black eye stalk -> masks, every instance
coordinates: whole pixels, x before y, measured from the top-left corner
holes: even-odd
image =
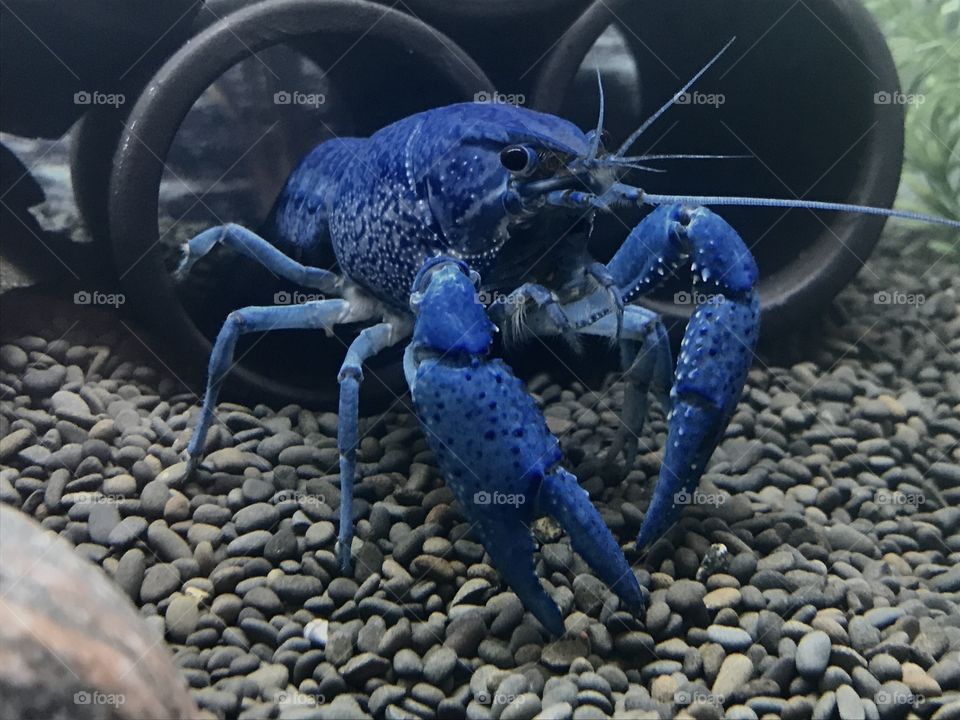
[[[500,160],[503,167],[515,175],[522,177],[528,177],[536,171],[539,163],[539,158],[537,152],[533,149],[527,146],[521,145],[512,145],[503,149],[500,154]]]

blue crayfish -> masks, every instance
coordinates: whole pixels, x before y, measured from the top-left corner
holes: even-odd
[[[208,387],[198,423],[188,447],[188,472],[198,464],[219,391],[240,334],[278,329],[330,329],[342,323],[369,322],[350,345],[340,370],[339,433],[341,501],[337,554],[344,572],[351,568],[352,503],[358,433],[358,396],[364,362],[389,346],[409,340],[403,365],[416,410],[443,473],[497,569],[527,607],[554,635],[563,633],[562,616],[535,576],[530,522],[539,515],[552,515],[570,536],[574,548],[631,609],[641,605],[641,591],[623,552],[574,476],[563,468],[560,448],[531,397],[504,362],[487,355],[495,332],[600,336],[619,343],[626,384],[621,433],[613,450],[631,463],[651,392],[669,404],[669,428],[662,469],[636,542],[644,548],[662,536],[679,517],[676,495],[693,491],[738,402],[758,337],[757,267],[745,243],[728,223],[705,206],[740,205],[795,207],[907,217],[960,227],[958,222],[890,210],[802,200],[654,195],[619,181],[625,172],[671,156],[627,156],[636,139],[720,57],[722,50],[613,153],[604,146],[602,87],[597,128],[585,133],[564,119],[508,105],[462,103],[427,111],[400,120],[365,139],[342,138],[325,141],[306,156],[288,180],[260,234],[232,224],[206,230],[188,242],[180,274],[219,243],[258,261],[277,275],[332,298],[290,306],[246,307],[229,314],[210,357]],[[696,297],[706,298],[689,320],[675,371],[664,327],[655,313],[629,302],[651,292],[683,265],[690,264]],[[638,205],[654,205],[607,264],[595,261],[586,250],[595,214]],[[322,250],[332,246],[342,275],[317,267]],[[478,300],[480,291],[497,298],[488,308]]]

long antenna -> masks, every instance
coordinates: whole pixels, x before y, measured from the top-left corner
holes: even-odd
[[[649,126],[653,124],[665,111],[675,104],[680,97],[711,67],[732,44],[736,38],[732,37],[710,61],[702,68],[668,101],[662,106],[651,116],[636,130],[632,133],[616,152],[615,156],[620,156],[629,149]]]
[[[628,157],[617,156],[617,162],[636,162],[654,160],[695,159],[752,159],[754,156],[750,154],[654,154],[652,155],[626,156]]]
[[[597,125],[589,148],[587,159],[588,162],[593,161],[598,156],[601,134],[603,129],[605,109],[604,93],[601,75],[599,67],[597,67],[596,72],[599,96],[599,108]]]
[[[645,203],[657,205],[671,203],[711,206],[741,206],[808,209],[813,210],[847,212],[920,221],[960,229],[960,221],[907,211],[831,202],[769,198],[759,198],[720,196],[696,196],[652,194],[641,191],[640,200]]]

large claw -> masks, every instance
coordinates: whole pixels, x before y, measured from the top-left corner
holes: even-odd
[[[683,507],[690,501],[706,465],[723,434],[740,397],[758,337],[759,303],[756,289],[757,267],[748,249],[734,229],[719,216],[704,207],[689,208],[681,205],[664,205],[655,209],[633,231],[607,267],[627,298],[650,292],[674,269],[689,259],[694,278],[692,299],[698,304],[686,328],[671,393],[668,436],[661,473],[637,540],[641,549],[653,544],[675,524]]]
[[[751,361],[757,333],[758,303],[755,292],[741,300],[721,297],[697,309],[687,326],[671,393],[668,435],[660,474],[637,541],[639,549],[646,548],[663,536],[677,520],[683,507],[700,496],[695,491],[706,464],[720,440],[739,399]]]
[[[562,457],[557,439],[551,434],[536,404],[506,364],[486,357],[494,329],[460,265],[451,261],[423,271],[414,286],[413,306],[418,313],[413,340],[405,355],[405,369],[417,412],[444,477],[461,504],[498,571],[527,607],[553,635],[564,632],[561,614],[534,574],[533,543],[528,525],[539,515],[550,514],[569,533],[574,549],[632,609],[643,604],[639,586],[618,545],[573,475],[559,466]]]

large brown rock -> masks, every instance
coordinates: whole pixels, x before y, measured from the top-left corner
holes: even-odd
[[[161,638],[147,626],[132,605],[99,568],[78,557],[71,545],[13,508],[0,505],[0,718],[59,720],[168,718],[173,719],[201,717]]]

